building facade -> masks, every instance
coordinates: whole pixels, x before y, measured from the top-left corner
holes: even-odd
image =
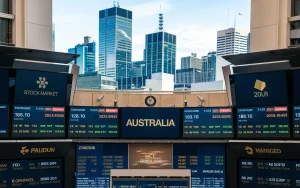
[[[130,77],[130,73],[132,54],[132,12],[128,10],[123,9],[119,7],[115,7],[99,11],[99,71],[101,75],[105,75],[111,77],[115,80]]]
[[[73,48],[68,49],[68,53],[80,54],[79,55],[81,56],[77,58],[74,63],[80,66],[79,74],[87,74],[95,72],[96,58],[96,43],[91,40],[91,37],[87,37],[84,37],[84,42],[83,44],[79,44],[77,45]]]
[[[202,74],[203,78],[202,82],[211,82],[216,80],[216,69],[217,53],[215,52],[209,52],[207,56],[203,56],[202,59]]]
[[[202,82],[203,80],[203,76],[201,70],[202,69],[191,68],[187,68],[189,69],[182,69],[176,70],[176,84],[189,84],[197,82]]]
[[[299,0],[276,0],[272,1],[264,0],[251,0],[251,26],[250,30],[251,34],[250,47],[250,51],[253,52],[281,49],[300,45],[300,4]]]
[[[230,55],[234,54],[247,53],[247,39],[248,37],[245,33],[245,35],[240,32],[235,29],[237,28],[229,28],[229,29],[217,31],[217,55],[223,56],[224,55]]]
[[[132,67],[131,71],[132,77],[137,77],[146,76],[146,66],[145,61],[137,61],[132,63]]]
[[[192,52],[191,56],[186,57],[182,57],[181,60],[181,69],[187,69],[191,68],[202,69],[202,63],[200,58],[197,58],[197,54],[193,53]]]
[[[37,49],[44,50],[52,51],[52,0],[43,1],[35,0],[0,0],[0,45],[10,45],[18,47]]]
[[[176,36],[163,31],[146,35],[145,55],[146,71],[146,75],[150,78],[152,74],[157,73],[164,73],[171,74],[175,75],[176,63]]]

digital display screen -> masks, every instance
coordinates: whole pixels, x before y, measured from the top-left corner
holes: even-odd
[[[16,187],[29,188],[34,187],[51,188],[55,187],[56,188],[62,188],[63,186],[62,177],[63,179],[62,172],[62,161],[57,159],[46,159],[44,160],[31,160],[9,161],[0,161],[0,187],[7,188]]]
[[[9,109],[8,105],[4,105],[0,104],[0,120],[1,118],[0,127],[0,138],[5,138],[9,137],[9,131],[8,133],[9,123]]]
[[[300,138],[300,106],[294,106],[293,111],[293,137],[296,138]]]
[[[285,106],[281,107],[263,107],[241,108],[237,108],[237,137],[240,138],[290,138],[290,129],[289,122],[288,107]]]
[[[31,106],[15,105],[13,110],[12,137],[19,138],[44,138],[61,137],[65,137],[65,107],[36,106]]]
[[[192,188],[212,187],[225,188],[225,149],[223,145],[219,144],[173,144],[173,169],[191,169],[191,176]]]
[[[286,72],[281,71],[277,72],[265,72],[261,73],[243,74],[238,74],[234,75],[236,103],[237,106],[252,106],[283,105],[287,105],[288,103],[287,85]]]
[[[76,157],[76,187],[79,188],[91,187],[106,188],[110,188],[110,169],[128,169],[128,144],[78,144],[76,152],[77,152]]]
[[[239,159],[239,188],[255,188],[253,187],[261,188],[283,188],[281,187],[293,188],[300,187],[300,161],[292,161],[270,160],[261,160]]]
[[[139,188],[163,188],[163,179],[156,178],[154,179],[139,179]]]
[[[136,188],[137,186],[137,179],[135,178],[113,178],[112,181],[112,187],[115,188]]]
[[[180,138],[180,108],[122,108],[122,137],[125,138]]]
[[[184,111],[183,138],[230,138],[234,137],[233,121],[232,108],[185,108]]]
[[[294,70],[293,73],[293,99],[294,97],[293,103],[296,104],[300,105],[300,90],[299,86],[300,74],[300,70]]]
[[[67,78],[67,74],[61,73],[56,73],[36,71],[24,70],[17,70],[16,73],[15,97],[15,104],[24,104],[47,105],[58,105],[62,106],[66,105],[66,98]]]
[[[72,107],[70,108],[69,131],[69,137],[75,137],[98,138],[113,138],[118,137],[119,133],[118,132],[119,127],[118,124],[118,108],[105,108],[83,107]]]
[[[1,90],[0,95],[0,103],[8,103],[9,101],[9,71],[8,69],[4,69],[0,68],[0,86]]]
[[[169,179],[164,179],[164,188],[188,188],[189,184],[189,180],[187,179],[181,178],[183,179],[174,179],[176,178],[172,179],[171,178]]]

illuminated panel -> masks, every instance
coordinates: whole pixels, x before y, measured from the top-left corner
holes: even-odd
[[[184,111],[183,138],[230,138],[234,137],[233,125],[232,108],[185,108]]]
[[[300,187],[300,161],[288,161],[266,160],[259,160],[239,159],[239,188],[252,188],[256,187],[263,188],[280,188],[284,187],[293,188]]]
[[[179,179],[173,178],[175,179],[168,178],[170,179],[164,179],[164,188],[188,188],[189,184],[189,180],[187,179],[181,178],[183,179]]]
[[[234,75],[235,83],[236,105],[239,106],[247,106],[280,105],[288,105],[288,97],[286,76],[286,72],[282,71],[277,72],[264,72],[260,73],[242,74],[238,74]]]
[[[237,108],[237,137],[240,138],[290,138],[290,130],[288,112],[288,108],[285,106],[281,107],[264,107],[242,108]]]
[[[51,160],[46,159],[44,160],[31,160],[9,161],[0,161],[0,187],[7,188],[15,187],[30,188],[34,187],[41,188],[39,187],[46,188],[63,188],[62,165],[62,161],[55,159]]]
[[[0,121],[1,119],[0,126],[0,138],[5,138],[9,137],[8,129],[9,125],[9,109],[8,105],[0,105]]]
[[[118,108],[104,108],[82,107],[72,107],[70,108],[69,131],[69,137],[84,137],[99,138],[99,137],[103,138],[118,137]]]
[[[57,105],[62,106],[66,105],[67,75],[68,74],[60,73],[44,72],[40,71],[22,70],[17,70],[16,75],[15,95],[15,99],[14,103],[19,104],[24,104],[47,105],[52,105],[56,106]]]
[[[112,183],[112,188],[136,188],[137,186],[137,179],[135,178],[113,178]]]
[[[125,138],[180,138],[180,125],[181,127],[180,118],[180,108],[122,108],[122,137]]]
[[[173,169],[191,169],[192,183],[192,188],[208,187],[212,187],[225,188],[225,150],[223,145],[215,144],[173,144]]]
[[[8,103],[9,101],[9,71],[8,69],[4,69],[0,68],[0,86],[1,90],[0,95],[0,103]]]
[[[79,188],[92,187],[105,188],[109,188],[110,184],[110,169],[128,169],[128,144],[77,144],[76,163],[76,187]]]
[[[139,188],[163,188],[163,179],[158,178],[152,179],[142,179],[142,178],[138,180]]]
[[[61,107],[39,106],[27,106],[15,105],[13,111],[12,137],[23,138],[44,138],[61,137],[65,137],[65,108]]]
[[[294,114],[293,117],[293,137],[296,138],[300,138],[300,106],[294,106],[293,113]]]

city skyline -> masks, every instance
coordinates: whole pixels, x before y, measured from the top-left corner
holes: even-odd
[[[132,43],[133,53],[132,61],[143,60],[143,52],[145,44],[145,35],[154,32],[158,29],[158,16],[161,4],[164,15],[164,27],[165,31],[177,35],[177,54],[176,69],[180,69],[180,59],[184,56],[188,56],[193,52],[197,53],[199,57],[204,56],[210,51],[216,51],[217,31],[229,27],[233,27],[234,23],[234,15],[236,15],[236,27],[246,32],[245,33],[249,32],[250,22],[250,1],[239,2],[238,0],[230,0],[225,3],[220,0],[216,0],[220,3],[202,2],[188,0],[183,3],[175,0],[156,0],[152,1],[146,0],[139,1],[135,0],[130,1],[120,0],[120,7],[133,11],[133,32]],[[83,36],[90,36],[95,40],[98,46],[99,35],[98,31],[98,15],[100,10],[113,7],[113,0],[104,0],[100,2],[93,0],[89,0],[90,4],[84,3],[78,0],[73,0],[72,3],[64,2],[64,4],[58,0],[54,0],[53,21],[56,28],[56,51],[61,51],[66,52],[68,48],[80,42]],[[78,13],[78,7],[85,10],[85,14]],[[215,16],[208,16],[213,12],[215,12]],[[237,16],[240,11],[243,16]],[[147,12],[142,10],[147,8]],[[178,12],[182,13],[179,16]]]

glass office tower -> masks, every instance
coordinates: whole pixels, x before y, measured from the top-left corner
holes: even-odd
[[[203,56],[202,59],[202,68],[203,82],[211,82],[216,80],[216,57],[217,53],[215,52],[209,52],[207,56]]]
[[[96,43],[91,40],[91,38],[87,36],[87,37],[84,38],[84,42],[85,43],[76,45],[75,48],[72,48],[68,49],[68,53],[80,54],[80,57],[76,59],[74,63],[80,66],[79,74],[87,74],[95,72],[96,54]]]
[[[101,75],[105,75],[111,77],[115,80],[130,77],[130,73],[132,54],[132,12],[128,10],[123,9],[119,7],[115,7],[99,11],[99,71]]]
[[[145,48],[146,50],[145,54],[146,68],[146,75],[150,78],[153,73],[166,73],[175,75],[176,57],[176,36],[163,31],[159,32],[146,35],[146,44]]]

